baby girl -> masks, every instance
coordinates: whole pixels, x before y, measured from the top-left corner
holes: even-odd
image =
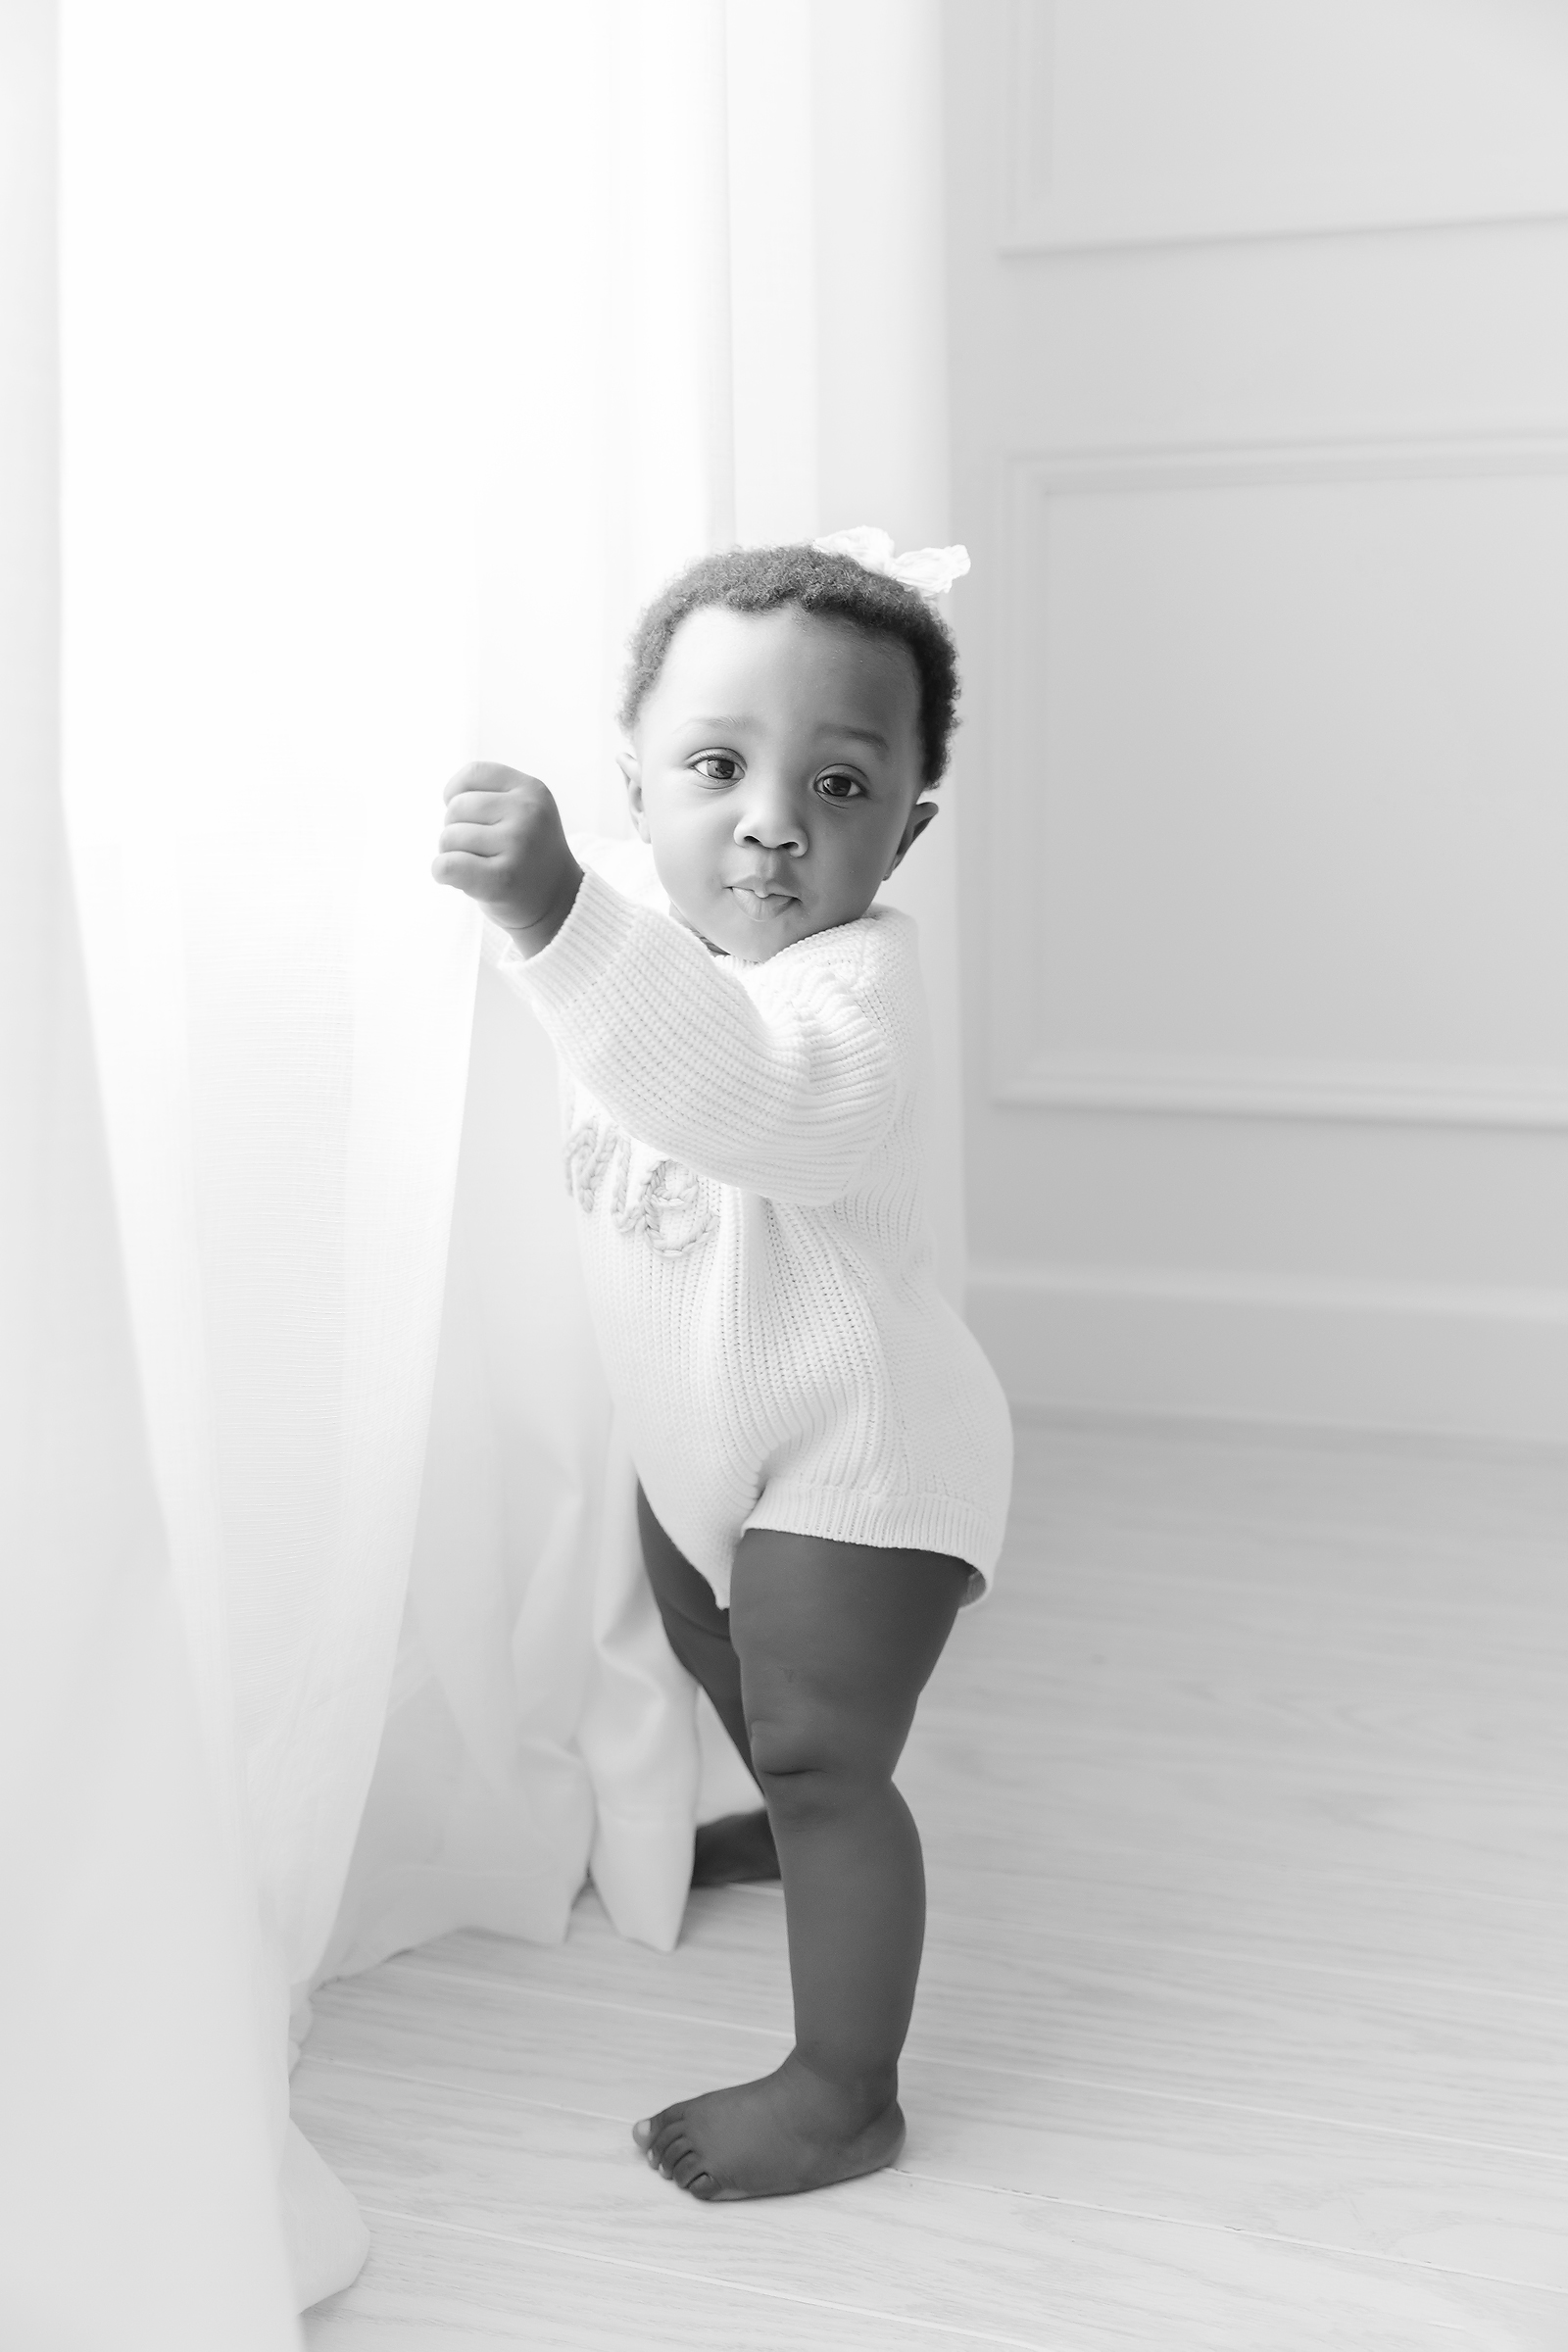
[[[557,1044],[569,1100],[567,1160],[600,1349],[636,1464],[645,1563],[673,1649],[706,1690],[765,1796],[766,1816],[738,1816],[699,1847],[699,1877],[782,1876],[797,2038],[780,2068],[760,2080],[686,2098],[634,2127],[649,2162],[700,2199],[808,2190],[895,2162],[905,2139],[897,2078],[923,1947],[924,1881],[917,1830],[892,1779],[918,1701],[960,1607],[984,1592],[1002,1544],[1012,1458],[1008,1412],[991,1366],[938,1288],[922,1201],[919,1102],[925,1028],[913,923],[875,895],[934,816],[957,692],[953,641],[927,596],[838,547],[787,546],[706,558],[666,588],[637,626],[622,715],[630,820],[651,853],[658,885],[626,894],[574,855],[546,785],[503,766],[470,766],[450,784],[435,876],[468,893],[510,937],[502,963]]]

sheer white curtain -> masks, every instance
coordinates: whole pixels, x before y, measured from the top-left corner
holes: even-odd
[[[285,2016],[320,1978],[459,1923],[558,1936],[588,1864],[622,1930],[665,1945],[678,1931],[700,1770],[690,1690],[669,1660],[637,1570],[630,1491],[583,1318],[557,1157],[553,1073],[524,1013],[478,969],[471,912],[425,878],[442,778],[480,752],[547,776],[577,825],[619,826],[609,715],[624,627],[663,575],[704,547],[876,520],[915,544],[946,532],[935,0],[629,0],[571,8],[505,0],[266,0],[214,10],[206,0],[63,0],[64,773],[124,1271],[156,1480],[217,1785],[262,1922],[253,1999],[303,2302],[345,2281],[366,2242],[352,2207],[283,2120]],[[947,1075],[945,1236],[958,1277],[952,860],[939,826],[900,896],[919,913]]]
[[[277,2352],[296,2339],[268,2119],[268,2084],[250,2017],[255,1907],[237,1864],[226,1780],[212,1771],[149,1459],[119,1256],[58,787],[58,518],[54,248],[54,20],[49,0],[16,0],[0,14],[0,2004],[9,2030],[0,2132],[0,2344],[74,2352],[209,2346]]]

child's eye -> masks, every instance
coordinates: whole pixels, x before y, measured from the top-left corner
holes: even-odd
[[[714,781],[726,783],[738,780],[742,772],[742,766],[739,760],[728,754],[711,754],[699,756],[692,763],[697,771]]]
[[[816,790],[824,797],[837,800],[848,800],[864,796],[865,787],[856,776],[838,771],[832,771],[816,779]]]

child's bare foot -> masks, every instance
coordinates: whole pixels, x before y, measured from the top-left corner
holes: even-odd
[[[760,1808],[753,1812],[732,1814],[697,1827],[691,1885],[695,1887],[778,1881],[781,1873],[772,1830],[765,1809]]]
[[[633,2137],[652,2165],[702,2201],[713,2201],[799,2192],[865,2174],[895,2163],[905,2141],[905,2120],[895,2097],[857,2097],[810,2073],[793,2052],[773,2075],[678,2103],[634,2126]]]

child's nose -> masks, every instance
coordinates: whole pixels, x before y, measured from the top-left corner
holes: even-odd
[[[760,779],[735,827],[735,842],[771,852],[783,851],[801,854],[808,848],[804,814],[797,797],[784,786]]]

